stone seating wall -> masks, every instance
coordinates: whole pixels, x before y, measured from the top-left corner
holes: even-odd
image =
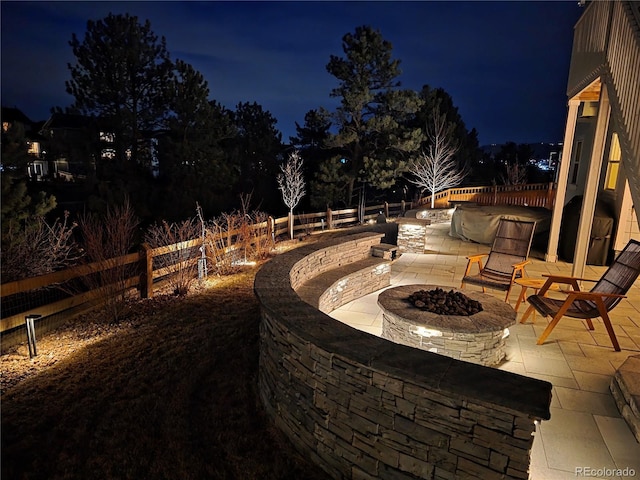
[[[332,318],[301,299],[296,290],[314,277],[313,272],[329,272],[328,259],[360,258],[364,245],[373,240],[365,235],[303,246],[278,256],[263,266],[256,276],[254,290],[261,306],[259,392],[266,410],[299,451],[334,478],[374,479],[527,479],[535,421],[550,418],[551,383],[465,362],[397,344],[352,328]]]
[[[626,359],[618,369],[611,381],[610,386],[611,391],[617,406],[621,414],[629,426],[637,441],[640,443],[640,355],[632,355]]]
[[[292,287],[297,290],[303,284],[309,280],[331,270],[349,265],[355,262],[371,258],[372,254],[371,248],[380,243],[385,234],[372,232],[362,232],[331,240],[309,252],[294,265],[289,274]]]

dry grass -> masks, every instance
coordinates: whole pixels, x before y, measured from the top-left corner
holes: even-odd
[[[233,275],[180,300],[166,296],[129,305],[128,314],[116,325],[109,319],[83,318],[38,340],[40,365],[18,350],[3,361],[3,378],[6,366],[23,362],[26,373],[14,381],[5,382],[2,398],[2,479],[13,479],[284,479],[327,479],[319,469],[297,455],[265,415],[257,395],[259,309],[253,291],[254,271]],[[52,356],[49,351],[57,341],[68,346],[72,336],[76,347]],[[81,343],[84,337],[94,337],[100,331],[99,341]]]

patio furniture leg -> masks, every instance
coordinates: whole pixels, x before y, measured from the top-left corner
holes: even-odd
[[[609,317],[604,305],[601,301],[597,302],[597,306],[602,319],[610,338],[615,351],[619,351],[621,350],[614,331]]]
[[[520,321],[520,323],[525,323],[525,322],[529,316],[533,313],[532,322],[533,323],[535,323],[536,314],[537,312],[533,305],[530,305],[524,314]]]
[[[546,339],[573,303],[575,299],[575,295],[569,295],[546,328],[538,339],[537,341],[537,345],[542,345]]]
[[[515,306],[514,309],[517,312],[522,301],[524,300],[527,287],[523,286],[522,285],[521,291],[518,298]]]

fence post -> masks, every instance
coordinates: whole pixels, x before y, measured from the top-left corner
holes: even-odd
[[[497,184],[494,184],[493,187],[493,206],[497,205]]]
[[[327,208],[327,214],[326,212],[327,222],[327,229],[331,230],[333,228],[332,221],[332,212],[330,208]]]
[[[139,252],[140,258],[139,262],[140,278],[140,282],[139,289],[141,298],[153,298],[153,257],[151,251],[152,250],[148,243],[143,243]]]
[[[272,242],[275,242],[275,221],[273,217],[269,216],[268,216],[267,220],[268,230],[268,234],[270,237]]]
[[[387,201],[385,201],[384,204],[384,209],[385,217],[388,218],[389,218],[389,205]]]
[[[401,203],[401,212],[403,216],[406,210],[406,204],[405,200],[402,200]]]

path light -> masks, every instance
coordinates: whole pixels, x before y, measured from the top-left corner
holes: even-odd
[[[29,315],[25,316],[25,320],[27,335],[27,339],[30,359],[37,355],[37,347],[36,342],[34,321],[42,317],[42,315],[34,314]]]

